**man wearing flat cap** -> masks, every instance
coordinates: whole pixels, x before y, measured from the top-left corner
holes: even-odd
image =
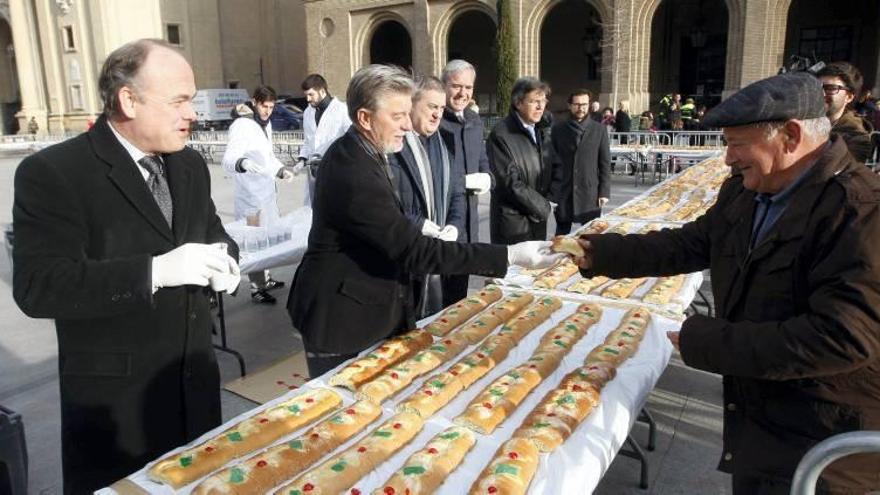
[[[668,275],[710,269],[717,316],[694,315],[685,320],[680,331],[668,334],[686,365],[723,375],[724,414],[723,449],[719,469],[732,474],[733,494],[788,494],[795,467],[810,447],[835,434],[857,430],[880,430],[880,255],[874,244],[880,236],[880,180],[849,154],[845,143],[838,136],[829,137],[830,123],[825,114],[821,83],[808,73],[789,73],[758,81],[739,91],[706,115],[706,125],[722,128],[728,144],[726,162],[734,173],[721,187],[716,204],[699,218],[678,228],[634,235],[584,235],[580,241],[588,254],[576,260],[584,276],[605,275],[616,278]],[[821,473],[819,493],[861,493],[880,488],[880,455],[859,454],[836,461]]]

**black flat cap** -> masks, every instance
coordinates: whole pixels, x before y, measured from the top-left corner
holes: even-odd
[[[791,119],[803,120],[825,116],[824,94],[821,83],[815,76],[805,72],[794,72],[774,76],[753,83],[740,90],[709,111],[702,120],[705,125],[718,128],[738,126],[770,121],[785,121]]]

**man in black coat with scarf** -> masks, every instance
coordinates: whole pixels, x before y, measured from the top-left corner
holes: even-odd
[[[141,468],[145,463],[221,424],[219,373],[211,340],[212,319],[204,286],[231,292],[238,287],[237,246],[225,233],[210,196],[210,175],[200,154],[185,146],[195,114],[191,103],[196,91],[192,69],[176,49],[159,40],[140,40],[122,46],[107,56],[99,81],[105,111],[90,131],[26,158],[16,171],[13,216],[15,233],[13,291],[16,302],[29,317],[56,319],[60,375],[62,455],[65,494],[91,493]],[[210,243],[225,243],[228,253],[223,252]]]
[[[491,235],[493,243],[511,244],[528,240],[546,239],[546,224],[552,208],[548,198],[551,180],[550,157],[552,149],[549,124],[543,117],[550,91],[547,83],[527,77],[516,80],[512,92],[510,114],[503,120],[498,122],[487,140],[487,147],[490,166],[496,181],[490,204],[491,220]]]
[[[348,132],[331,145],[321,162],[317,176],[313,218],[307,250],[295,276],[287,307],[293,324],[303,337],[310,376],[315,377],[335,367],[381,340],[414,327],[416,320],[412,298],[412,275],[425,273],[458,274],[476,273],[487,276],[504,276],[509,264],[535,267],[552,265],[561,258],[549,252],[550,242],[530,242],[509,246],[447,242],[424,235],[405,214],[400,199],[395,190],[387,155],[402,150],[406,133],[411,130],[410,117],[413,82],[400,68],[382,65],[370,65],[357,71],[350,81],[346,97],[352,125]]]
[[[556,220],[556,236],[570,233],[573,222],[586,223],[600,216],[602,206],[608,202],[610,195],[610,148],[608,135],[604,127],[588,117],[588,109],[590,102],[590,92],[581,88],[571,94],[568,101],[571,118],[557,123],[552,128],[551,139],[553,146],[553,155],[551,196],[558,205],[554,213]]]

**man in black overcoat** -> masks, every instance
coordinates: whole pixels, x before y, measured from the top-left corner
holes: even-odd
[[[556,221],[556,235],[569,234],[573,223],[586,223],[600,216],[602,207],[610,198],[610,150],[609,139],[605,127],[589,118],[590,92],[582,88],[572,93],[568,100],[571,117],[555,124],[552,129],[551,138],[553,148],[551,196],[557,204],[554,214]]]
[[[548,266],[559,260],[558,255],[549,254],[549,242],[532,242],[511,246],[448,242],[426,236],[404,213],[401,201],[395,191],[387,155],[402,150],[406,133],[412,129],[410,117],[413,82],[400,68],[382,65],[371,65],[358,70],[350,81],[346,99],[353,124],[349,131],[334,143],[323,157],[317,177],[313,219],[307,250],[295,276],[287,307],[294,327],[302,334],[310,376],[315,377],[333,368],[382,339],[413,328],[416,320],[412,298],[411,275],[424,273],[461,274],[473,273],[489,276],[504,276],[509,263],[527,266]]]
[[[90,493],[141,468],[145,463],[221,424],[219,371],[211,342],[212,321],[205,286],[232,292],[238,286],[237,245],[226,235],[211,199],[209,171],[199,153],[185,147],[195,115],[191,101],[196,91],[192,69],[175,49],[158,40],[140,40],[120,47],[107,57],[99,81],[105,111],[90,131],[26,158],[16,171],[13,215],[15,232],[13,290],[17,305],[30,317],[56,319],[61,395],[62,458],[65,494]],[[225,243],[228,253],[210,243]]]

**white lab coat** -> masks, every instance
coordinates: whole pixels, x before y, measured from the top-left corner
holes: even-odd
[[[320,123],[316,125],[315,113],[316,109],[308,104],[303,117],[304,143],[300,150],[299,157],[309,160],[315,155],[323,156],[331,144],[345,133],[351,125],[351,121],[349,117],[346,104],[333,97],[327,108],[322,115]],[[308,184],[306,184],[304,204],[308,206],[310,202]]]
[[[222,165],[226,172],[235,182],[235,217],[239,219],[259,213],[268,220],[278,218],[277,195],[275,176],[283,165],[274,155],[272,143],[272,134],[271,123],[267,124],[265,135],[259,124],[250,115],[237,118],[230,127],[228,133],[228,141],[222,161]],[[248,172],[240,173],[235,171],[235,166],[240,158],[246,158],[267,166],[267,172],[263,174]]]

